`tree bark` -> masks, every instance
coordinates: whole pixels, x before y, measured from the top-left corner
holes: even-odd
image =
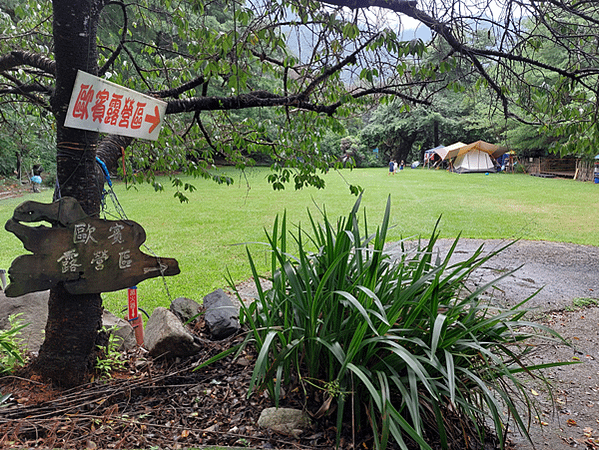
[[[71,196],[78,200],[85,212],[91,216],[99,215],[101,202],[101,186],[98,181],[96,162],[96,148],[99,133],[63,127],[78,69],[97,75],[97,59],[96,36],[98,19],[102,4],[99,0],[53,0],[54,15],[53,30],[55,40],[56,88],[51,103],[57,126],[57,173],[58,185],[55,197]],[[95,358],[95,351],[98,332],[101,325],[102,301],[100,294],[71,295],[60,284],[51,290],[45,340],[33,368],[43,377],[62,387],[75,386],[88,380]]]
[[[16,159],[16,173],[18,181],[20,184],[22,177],[22,160],[20,151],[16,151],[15,153]]]
[[[402,136],[398,153],[398,161],[407,161],[409,155],[414,143],[416,139],[416,134],[411,134],[406,137]]]
[[[61,284],[51,290],[48,308],[48,319],[45,331],[45,340],[40,350],[39,356],[33,364],[33,368],[45,379],[51,380],[55,385],[63,387],[73,387],[88,381],[94,367],[98,334],[101,324],[102,311],[101,298],[99,294],[80,295],[70,295]]]

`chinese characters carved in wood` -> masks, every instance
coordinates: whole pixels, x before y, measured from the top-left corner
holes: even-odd
[[[16,297],[26,293],[49,289],[61,281],[70,294],[82,294],[114,291],[134,286],[144,280],[152,277],[178,275],[180,271],[176,259],[149,256],[141,252],[139,248],[146,240],[145,231],[138,223],[128,220],[111,221],[87,216],[74,198],[65,197],[51,204],[28,201],[18,206],[5,226],[6,230],[15,234],[32,254],[21,255],[13,261],[8,273],[10,281],[4,293],[9,297]],[[41,226],[34,227],[22,224],[47,220],[53,227]]]

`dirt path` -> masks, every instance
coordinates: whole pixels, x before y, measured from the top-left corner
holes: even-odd
[[[489,294],[507,305],[517,304],[541,288],[540,292],[528,302],[528,306],[535,309],[534,315],[538,321],[559,332],[570,346],[561,343],[545,344],[539,347],[532,362],[543,363],[558,361],[577,361],[579,364],[544,370],[550,386],[532,381],[528,387],[532,398],[537,399],[539,408],[538,417],[530,418],[533,422],[530,432],[534,447],[516,432],[510,436],[518,450],[541,449],[558,450],[576,448],[599,449],[599,309],[596,305],[599,301],[599,247],[547,242],[519,241],[493,258],[472,276],[473,283],[484,284],[522,265],[519,270],[500,281]],[[483,243],[485,251],[492,251],[505,243],[501,241],[461,240],[453,259],[466,259]],[[442,256],[447,253],[452,240],[440,240],[437,246]]]
[[[599,448],[599,329],[599,308],[569,308],[574,311],[556,311],[548,312],[541,321],[558,332],[571,346],[561,344],[545,345],[539,349],[533,363],[545,363],[553,361],[576,361],[581,363],[551,369],[547,369],[543,372],[549,382],[548,386],[541,383],[531,383],[529,391],[538,393],[539,409],[539,419],[534,420],[531,430],[531,437],[537,449],[542,448],[556,450],[575,448]],[[523,438],[517,434],[511,437],[518,445],[518,450],[534,448]]]

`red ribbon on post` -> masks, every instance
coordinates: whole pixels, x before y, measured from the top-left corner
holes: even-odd
[[[138,312],[137,286],[128,289],[128,320],[134,329],[135,333],[136,341],[138,345],[142,346],[144,341],[143,330],[143,322]]]

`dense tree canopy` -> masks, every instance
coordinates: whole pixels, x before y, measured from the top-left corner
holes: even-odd
[[[432,113],[448,87],[460,94],[477,83],[476,113],[508,121],[513,131],[509,144],[518,148],[520,137],[528,137],[526,147],[568,143],[555,149],[567,152],[593,151],[596,77],[594,66],[596,6],[566,2],[531,2],[523,5],[509,1],[471,5],[467,2],[358,2],[340,1],[273,4],[269,2],[137,2],[131,3],[107,2],[98,20],[98,74],[112,81],[169,100],[169,121],[158,147],[136,142],[127,154],[129,163],[146,170],[137,173],[152,178],[152,170],[179,169],[201,176],[215,176],[210,171],[212,162],[227,162],[242,166],[260,161],[274,162],[276,170],[297,166],[298,158],[311,163],[295,172],[297,185],[319,181],[313,176],[332,162],[316,158],[314,150],[323,129],[340,130],[346,118],[388,95],[396,96],[403,106],[433,105]],[[13,134],[23,116],[38,116],[38,137],[28,136],[27,149],[48,148],[54,73],[51,2],[8,2],[1,16],[3,67],[3,135]],[[401,25],[408,17],[431,29],[432,38],[425,48],[421,42],[401,39]],[[23,139],[11,139],[1,159],[14,163],[16,147]],[[273,177],[276,186],[290,177],[287,171]],[[109,163],[121,155],[116,149]]]

